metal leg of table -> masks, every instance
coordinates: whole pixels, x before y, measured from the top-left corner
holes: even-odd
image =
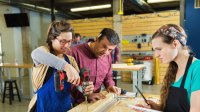
[[[142,93],[142,70],[139,70],[137,74],[138,74],[138,87]]]
[[[30,90],[30,99],[33,97],[34,93],[32,82],[31,77],[32,69],[29,69],[29,78]]]
[[[140,70],[136,72],[132,71],[133,81],[133,92],[137,93],[135,92],[137,92],[137,88],[136,90],[135,85],[142,91],[142,70]]]
[[[22,98],[25,99],[30,99],[30,96],[24,96],[24,95],[23,92],[24,94],[23,89],[23,84],[22,73],[22,69],[20,68],[18,68],[19,78],[19,92]],[[31,72],[33,71],[29,70],[29,74],[31,74]],[[29,89],[31,90],[32,88]],[[33,86],[29,86],[31,87]],[[30,94],[31,94],[31,93],[30,92]]]
[[[136,93],[137,91],[135,87],[135,85],[139,84],[138,83],[138,77],[137,79],[138,74],[137,76],[138,73],[135,73],[133,70],[132,73],[132,79],[133,83],[132,81],[133,85],[133,92]]]
[[[18,70],[19,82],[19,92],[21,97],[23,94],[23,87],[22,82],[23,84],[22,79],[21,72],[22,74],[21,68],[16,69]]]
[[[2,73],[2,69],[0,67],[0,84],[1,90],[0,88],[1,95],[2,97],[3,89],[3,80]]]

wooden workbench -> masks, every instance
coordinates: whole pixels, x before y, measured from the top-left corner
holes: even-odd
[[[133,98],[128,97],[130,98],[119,98],[117,99],[115,95],[111,93],[103,93],[106,95],[106,99],[103,99],[98,101],[94,103],[86,103],[84,102],[70,110],[69,112],[135,112],[134,110],[129,107],[128,106],[128,105],[143,104],[144,104],[144,100],[140,97],[135,98],[131,97]],[[157,95],[144,95],[148,98],[154,99],[158,99],[160,97]],[[88,111],[87,109],[88,107]]]

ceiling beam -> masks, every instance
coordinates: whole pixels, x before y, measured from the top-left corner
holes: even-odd
[[[31,6],[23,5],[25,4],[21,3],[10,1],[9,2],[4,0],[0,0],[0,3],[2,3],[6,5],[10,5],[11,6],[25,9],[38,12],[47,14],[51,14],[51,11],[44,10],[36,7],[35,5],[35,7]],[[59,12],[54,14],[57,16],[60,16],[66,18],[71,19],[78,18],[71,15],[73,14],[71,14],[69,15],[65,13]]]
[[[56,0],[57,3],[73,3],[82,2],[86,2],[87,1],[88,3],[88,0],[60,0]],[[90,1],[92,0],[89,0]]]
[[[55,5],[54,7],[54,0],[51,0],[50,2],[51,6],[50,4],[51,8],[50,6],[51,10],[51,20],[52,22],[55,21],[56,17],[55,19],[54,9]]]
[[[132,3],[140,8],[145,12],[150,13],[151,12],[155,12],[153,8],[146,2],[143,0],[130,0]]]

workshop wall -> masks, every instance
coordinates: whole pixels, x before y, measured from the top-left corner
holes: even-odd
[[[156,13],[144,14],[134,15],[122,16],[122,35],[124,36],[131,35],[148,34],[152,34],[160,27],[165,24],[180,24],[180,12],[178,11],[173,10],[171,11],[158,12]],[[101,18],[84,19],[74,20],[69,20],[70,24],[71,23],[75,30],[75,32],[80,33],[82,36],[87,37],[94,37],[98,36],[99,32],[104,28],[113,28],[113,18],[111,17],[105,17]],[[157,84],[161,83],[166,72],[166,69],[168,65],[159,63],[160,66],[157,66],[158,72],[154,74],[156,78],[156,84]],[[126,74],[124,79],[128,79],[125,81],[129,81],[131,80],[130,75],[127,77],[127,72],[124,74]],[[123,44],[122,47],[123,49]]]

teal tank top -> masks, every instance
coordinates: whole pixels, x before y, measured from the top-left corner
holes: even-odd
[[[193,91],[194,92],[200,90],[200,82],[199,84],[200,80],[200,60],[195,60],[191,65],[188,71],[188,73],[186,78],[184,87],[187,91],[188,95],[188,100],[190,104],[191,95]],[[180,87],[183,77],[183,75],[178,81],[174,82],[171,86],[178,87]]]

